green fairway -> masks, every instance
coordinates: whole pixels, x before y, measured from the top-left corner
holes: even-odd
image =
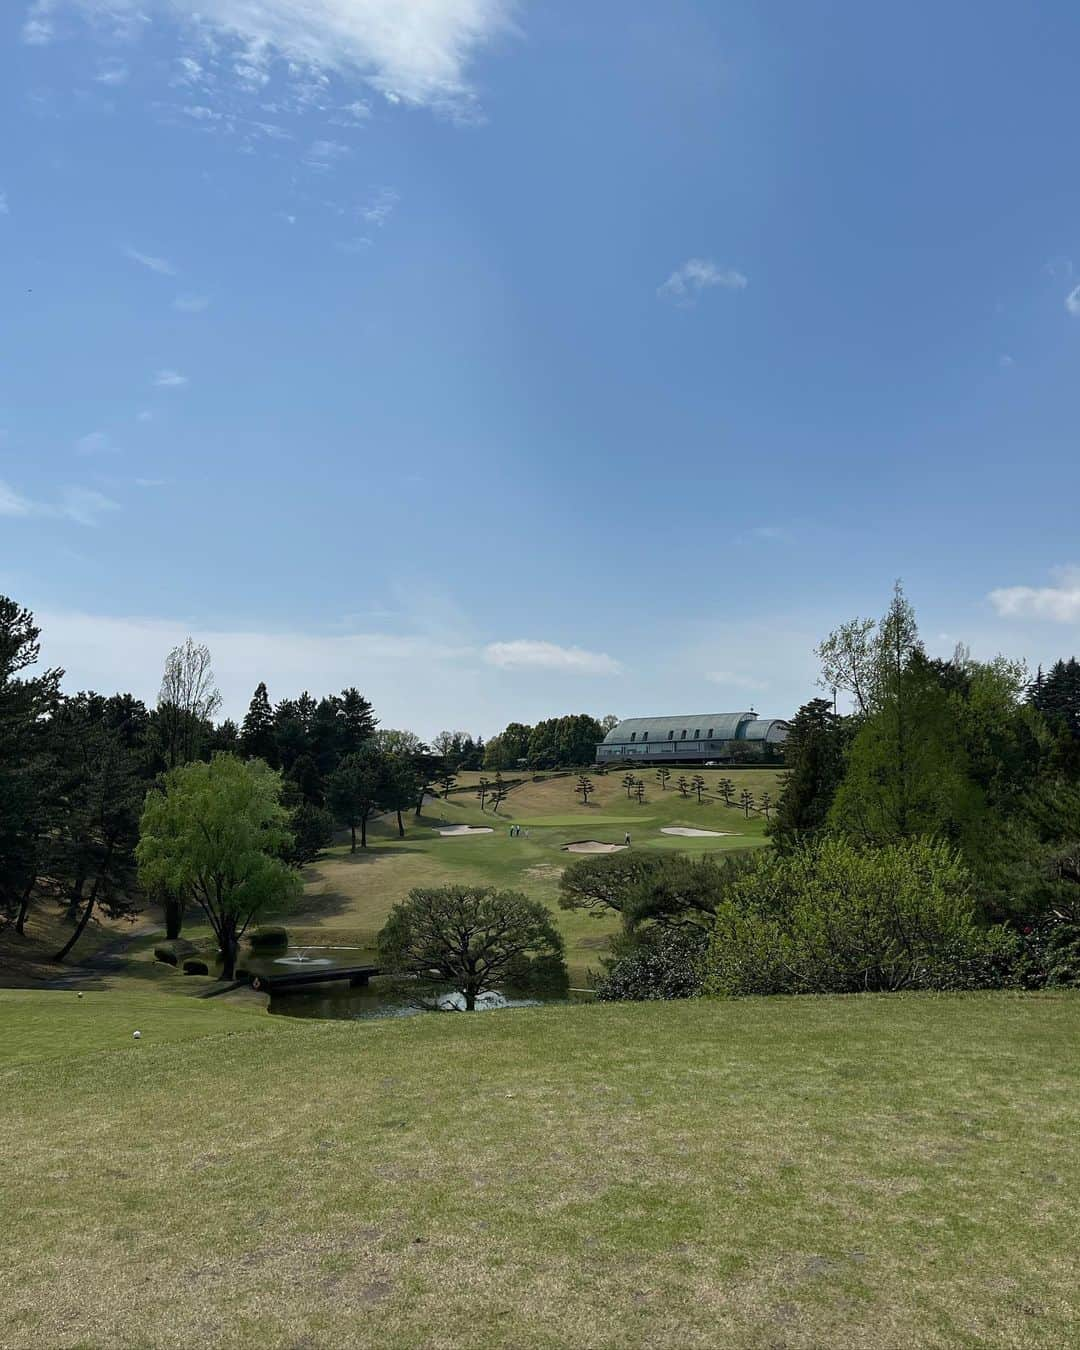
[[[1080,996],[905,996],[568,1007],[361,1024],[295,1022],[158,994],[75,998],[71,993],[1,994],[0,1142],[6,1166],[0,1204],[0,1344],[10,1348],[147,1346],[598,1347],[1061,1347],[1073,1343],[1080,1303],[1075,1201],[1080,1189]]]
[[[588,807],[575,794],[575,777],[565,776],[526,781],[511,791],[496,816],[489,807],[482,812],[474,792],[427,801],[421,820],[406,815],[406,837],[400,840],[393,820],[382,819],[369,828],[369,851],[352,854],[341,843],[305,873],[305,896],[298,910],[281,919],[306,942],[346,940],[370,944],[396,901],[404,899],[412,887],[462,883],[518,889],[555,909],[566,943],[572,983],[579,985],[598,964],[614,927],[611,921],[557,910],[558,881],[563,869],[575,860],[563,846],[585,839],[620,844],[629,830],[635,850],[702,854],[765,846],[765,818],[706,794],[702,802],[647,778],[648,792],[644,806],[629,800],[618,776],[599,775]],[[743,770],[733,776],[739,792],[744,784],[758,799],[763,791],[778,794],[778,776],[773,770]],[[453,837],[441,836],[439,829],[454,825],[488,826],[492,833]],[[721,831],[716,836],[682,837],[660,833],[665,825]],[[704,771],[710,793],[723,773]],[[521,825],[530,835],[509,837],[510,825]]]
[[[592,826],[621,826],[632,825],[640,828],[651,827],[656,823],[656,816],[643,814],[631,815],[619,815],[597,812],[584,816],[578,813],[557,814],[544,816],[524,816],[519,819],[515,818],[515,822],[527,827],[558,828],[581,825],[586,823]]]

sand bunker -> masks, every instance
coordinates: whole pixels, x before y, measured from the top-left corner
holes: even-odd
[[[574,853],[599,854],[614,853],[625,849],[627,845],[621,845],[596,841],[581,841],[565,845],[563,851]]]
[[[689,837],[702,837],[706,836],[717,837],[727,835],[733,832],[726,832],[688,827],[662,827],[661,832],[665,834]]]
[[[440,830],[440,835],[447,837],[457,837],[475,834],[485,834],[494,832],[492,827],[477,827],[465,825],[457,825],[446,828]]]

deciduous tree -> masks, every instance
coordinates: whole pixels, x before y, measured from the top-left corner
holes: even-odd
[[[211,762],[183,765],[166,775],[161,790],[149,793],[141,822],[141,837],[137,852],[140,874],[145,885],[190,894],[205,915],[218,941],[222,960],[222,979],[233,979],[240,940],[254,916],[272,907],[281,907],[301,892],[300,879],[281,859],[290,842],[287,813],[281,802],[281,776],[259,760],[244,762],[230,755],[217,755]]]
[[[378,938],[381,959],[385,968],[427,982],[449,984],[463,994],[467,1011],[474,1011],[478,995],[521,967],[523,960],[562,961],[563,940],[547,907],[518,893],[481,887],[449,886],[413,890],[406,901],[396,904]]]
[[[210,733],[211,721],[221,702],[221,696],[216,686],[209,648],[204,644],[197,644],[189,636],[183,645],[173,648],[167,656],[157,707],[157,723],[165,766],[169,769],[197,758]]]

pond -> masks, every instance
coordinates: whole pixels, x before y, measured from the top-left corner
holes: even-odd
[[[244,973],[264,981],[269,997],[268,1011],[273,1015],[338,1020],[360,1020],[413,1016],[433,1010],[422,1005],[419,998],[411,999],[401,983],[374,975],[367,984],[352,985],[345,978],[284,989],[271,987],[276,976],[321,973],[379,964],[375,950],[361,947],[310,947],[246,956],[239,964]],[[589,1000],[593,995],[582,990],[568,991],[565,987],[522,990],[500,985],[495,992],[502,997],[482,1001],[490,1006],[478,1006],[477,1011],[502,1011],[548,1003]],[[425,999],[443,997],[444,1003],[452,1003],[455,991],[448,984],[435,990],[424,988]]]

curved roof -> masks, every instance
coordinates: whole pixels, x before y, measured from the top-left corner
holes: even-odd
[[[749,712],[730,713],[702,713],[662,718],[633,718],[623,720],[605,736],[603,744],[629,743],[632,733],[637,741],[642,740],[642,733],[647,731],[649,741],[667,740],[670,731],[677,740],[685,730],[687,738],[694,739],[697,730],[703,739],[727,740],[745,738],[745,733],[740,730],[744,725],[756,719],[756,714]]]
[[[782,719],[772,718],[754,720],[743,724],[740,730],[740,739],[750,742],[764,742],[775,743],[785,741],[788,734],[788,723]]]

